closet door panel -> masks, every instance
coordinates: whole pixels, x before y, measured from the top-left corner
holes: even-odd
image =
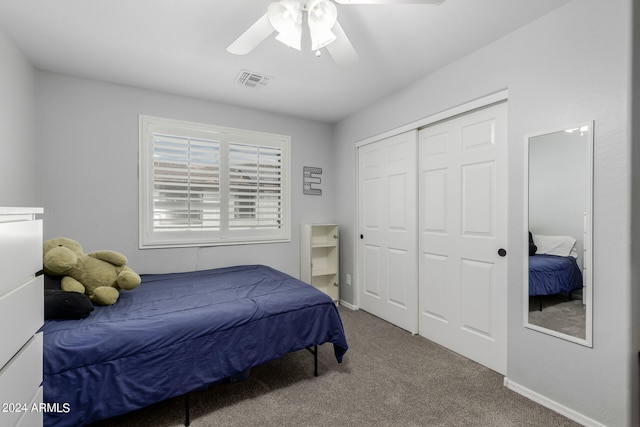
[[[468,236],[480,236],[495,237],[495,162],[486,162],[486,163],[467,165],[462,168],[462,234]]]
[[[447,233],[447,205],[446,201],[447,195],[447,178],[448,170],[444,168],[443,169],[425,170],[423,174],[422,191],[425,199],[430,200],[434,202],[432,208],[421,212],[420,213],[422,220],[422,226],[423,230],[427,230],[432,233]]]
[[[422,258],[420,263],[423,267],[420,272],[420,284],[426,284],[421,287],[419,294],[420,296],[420,306],[423,315],[428,316],[440,322],[444,323],[448,323],[448,311],[447,306],[448,302],[446,285],[447,283],[447,267],[448,257],[429,253],[423,253]]]
[[[469,260],[462,260],[462,285],[463,289],[462,296],[462,319],[461,324],[463,328],[473,333],[480,334],[490,339],[493,328],[492,302],[493,288],[495,286],[493,278],[494,272],[494,265],[490,263],[485,263]]]
[[[382,273],[380,270],[381,265],[380,260],[380,247],[371,245],[364,245],[363,260],[365,265],[370,266],[364,272],[363,285],[365,295],[379,299],[381,298],[381,290],[380,279],[383,278]]]
[[[408,291],[406,286],[397,286],[398,283],[406,283],[411,280],[410,274],[411,262],[409,258],[411,255],[407,250],[390,248],[388,255],[389,273],[386,281],[389,285],[387,289],[389,303],[397,305],[404,308],[408,308],[409,304],[409,298]]]
[[[507,188],[506,184],[507,114],[506,102],[437,123],[420,131],[419,138],[419,207],[420,297],[419,334],[501,373],[506,373],[506,259],[498,257],[498,250],[506,244],[507,217],[506,212]]]
[[[412,131],[363,146],[358,149],[358,191],[359,203],[358,224],[360,237],[358,247],[358,303],[360,308],[411,332],[417,332],[417,272],[416,163],[415,159],[417,132]]]

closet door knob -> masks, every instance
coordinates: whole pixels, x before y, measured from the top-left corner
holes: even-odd
[[[364,238],[363,234],[360,234],[360,239],[363,239]]]
[[[501,248],[498,251],[498,255],[501,257],[505,257],[507,253],[507,251],[505,249]]]

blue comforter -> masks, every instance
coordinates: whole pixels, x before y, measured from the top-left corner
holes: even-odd
[[[311,286],[283,273],[265,266],[239,266],[219,269],[173,274],[143,275],[141,284],[132,291],[123,291],[118,302],[113,306],[99,307],[85,320],[48,320],[44,326],[44,400],[70,410],[45,413],[45,425],[76,426],[128,412],[174,396],[178,396],[239,373],[259,364],[281,357],[286,353],[326,342],[333,342],[335,357],[339,363],[348,348],[339,314],[331,298]]]
[[[566,257],[551,255],[538,254],[529,257],[529,296],[548,295],[553,295],[563,292],[568,293],[583,287],[583,280],[581,271],[574,257]]]

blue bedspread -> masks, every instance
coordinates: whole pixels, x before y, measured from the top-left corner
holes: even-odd
[[[48,320],[44,326],[44,402],[68,404],[69,413],[45,413],[45,426],[78,426],[97,420],[129,412],[174,396],[178,396],[244,371],[251,367],[280,357],[289,352],[328,342],[333,343],[335,356],[339,363],[348,348],[339,314],[331,298],[311,286],[281,272],[265,266],[239,266],[185,273],[142,275],[142,283],[132,291],[123,291],[118,302],[113,306],[99,307],[85,320]]]
[[[557,294],[563,292],[567,293],[583,287],[583,277],[575,258],[550,255],[537,254],[529,257],[529,295],[532,296]]]

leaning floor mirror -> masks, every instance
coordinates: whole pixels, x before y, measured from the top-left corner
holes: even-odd
[[[592,296],[593,280],[592,263],[593,121],[555,131],[527,136],[526,183],[527,202],[525,223],[528,227],[528,248],[525,265],[525,326],[532,329],[586,346],[592,347]]]

